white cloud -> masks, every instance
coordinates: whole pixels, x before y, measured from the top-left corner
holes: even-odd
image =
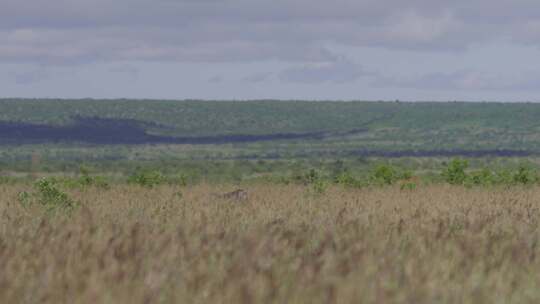
[[[538,44],[540,15],[537,11],[537,2],[530,0],[499,0],[495,2],[486,0],[459,0],[448,2],[425,0],[338,0],[334,1],[312,0],[283,0],[265,1],[243,0],[114,0],[48,0],[46,5],[36,0],[3,0],[0,12],[0,62],[34,62],[56,64],[68,64],[101,61],[141,60],[231,62],[269,61],[274,60],[302,62],[325,62],[337,55],[326,52],[324,46],[329,43],[354,46],[384,47],[390,49],[411,49],[433,51],[464,49],[472,44],[497,39],[505,39],[520,43]]]
[[[259,72],[257,73],[251,74],[242,78],[243,81],[254,83],[258,83],[267,81],[275,74],[271,72]]]
[[[220,83],[224,81],[226,79],[221,75],[215,75],[217,76],[210,77],[208,80],[208,82],[213,83]]]
[[[517,90],[536,91],[540,91],[540,70],[536,71],[528,71],[520,73],[493,73],[470,70],[459,70],[452,72],[443,72],[431,73],[419,76],[401,77],[391,77],[379,76],[373,84],[379,87],[408,88],[420,89],[441,90],[481,91],[483,90],[498,91],[512,91]]]
[[[34,84],[31,89],[46,95],[62,95],[66,80],[75,81],[70,77],[61,76],[63,70],[75,69],[83,75],[90,69],[95,77],[111,80],[94,87],[88,85],[91,80],[81,78],[79,89],[85,95],[115,93],[110,96],[121,96],[135,89],[130,80],[137,79],[139,88],[145,82],[161,89],[154,91],[150,85],[141,93],[159,95],[168,88],[172,97],[185,96],[190,97],[209,92],[208,85],[212,90],[212,94],[235,97],[248,95],[245,90],[253,90],[250,96],[350,96],[354,97],[373,96],[393,97],[437,95],[452,98],[457,94],[461,96],[531,96],[540,85],[540,66],[535,66],[540,50],[540,12],[537,0],[466,0],[444,1],[421,0],[150,0],[0,0],[0,66],[21,66],[11,73],[4,68],[3,93],[25,95],[31,91],[20,88],[20,84]],[[190,94],[185,87],[178,88],[178,76],[190,81]],[[221,80],[216,75],[226,77],[228,85],[214,85]],[[163,70],[172,66],[180,67],[164,75]],[[246,82],[265,84],[247,86]]]
[[[8,77],[12,79],[16,84],[21,85],[29,85],[43,81],[49,78],[50,74],[48,70],[44,68],[39,68],[25,71],[13,71],[8,74]]]
[[[131,81],[135,81],[139,78],[140,70],[136,67],[132,65],[122,64],[124,65],[120,65],[114,66],[108,69],[109,72],[114,74],[121,75],[127,78]]]
[[[344,83],[353,82],[362,77],[371,75],[371,73],[366,72],[360,65],[345,59],[340,59],[340,60],[328,62],[310,64],[289,68],[279,73],[279,78],[282,82],[301,83],[313,84],[330,82],[333,83]]]

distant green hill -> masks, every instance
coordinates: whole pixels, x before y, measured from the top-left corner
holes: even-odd
[[[415,103],[381,102],[362,102],[258,101],[195,101],[123,100],[72,100],[0,99],[0,122],[36,124],[60,127],[72,125],[78,117],[126,120],[139,123],[149,135],[175,137],[198,137],[205,136],[325,133],[325,137],[291,141],[280,140],[284,145],[288,144],[297,151],[317,149],[331,153],[332,149],[338,151],[371,150],[391,151],[476,150],[488,149],[540,151],[540,104],[524,103],[477,103],[455,102],[448,103],[430,102]],[[263,150],[273,144],[268,142],[255,147]]]

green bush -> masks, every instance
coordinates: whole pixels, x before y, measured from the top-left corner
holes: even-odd
[[[398,181],[407,179],[411,178],[412,174],[407,171],[401,171],[389,165],[380,165],[375,168],[370,177],[371,184],[380,185],[392,185]]]
[[[512,177],[512,181],[514,184],[529,185],[537,182],[538,181],[538,177],[535,171],[528,167],[524,165],[520,165],[517,171],[517,172],[514,173]]]
[[[296,179],[302,181],[303,185],[309,186],[310,190],[316,194],[322,194],[326,191],[327,185],[327,184],[321,172],[314,169],[310,169],[306,174],[299,176],[296,177]]]
[[[498,183],[498,180],[496,174],[490,170],[486,168],[484,168],[484,169],[470,173],[467,178],[466,184],[473,186],[490,186]]]
[[[32,202],[32,195],[29,193],[25,191],[23,191],[18,193],[18,197],[17,198],[21,206],[26,209],[31,206]]]
[[[413,191],[414,190],[417,188],[417,184],[414,182],[407,182],[402,184],[401,183],[400,189],[403,190]]]
[[[167,179],[168,183],[172,185],[187,186],[188,182],[188,178],[186,175],[182,174],[179,174],[172,176]]]
[[[505,185],[509,186],[514,185],[530,185],[538,182],[538,175],[533,169],[524,165],[519,166],[516,171],[504,170],[493,171],[489,169],[485,168],[481,170],[470,172],[468,175],[465,171],[467,164],[465,161],[453,161],[448,167],[443,174],[447,183],[458,185],[473,186],[482,186]]]
[[[448,165],[442,173],[443,178],[444,177],[445,181],[453,185],[464,185],[468,177],[466,171],[468,167],[468,160],[453,159]]]
[[[344,171],[340,173],[335,177],[334,181],[336,184],[351,187],[360,187],[362,183],[357,179],[348,171]]]
[[[128,178],[128,183],[135,184],[144,187],[152,188],[156,186],[160,185],[166,182],[166,178],[160,171],[154,170],[143,170],[135,173]]]
[[[94,180],[93,179],[90,175],[90,171],[88,167],[84,166],[81,166],[80,169],[80,173],[81,175],[78,180],[79,184],[83,186],[88,186],[92,185]]]
[[[80,166],[80,175],[76,178],[65,178],[57,179],[56,181],[64,186],[68,188],[80,188],[84,189],[90,187],[96,187],[104,189],[111,188],[105,177],[99,176],[91,176],[88,168],[84,166]]]
[[[494,173],[494,179],[496,184],[501,185],[512,185],[513,183],[513,175],[514,175],[511,171],[507,170],[499,170]]]
[[[75,208],[78,204],[74,201],[68,197],[69,196],[58,188],[57,183],[54,179],[46,178],[42,178],[36,182],[34,186],[37,191],[36,195],[37,201],[41,206],[45,207],[48,212],[59,210],[70,211]]]

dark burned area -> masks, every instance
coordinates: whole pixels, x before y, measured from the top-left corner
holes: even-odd
[[[264,135],[225,135],[190,137],[179,137],[152,135],[147,133],[145,129],[149,127],[162,128],[167,128],[166,126],[126,119],[110,119],[91,117],[75,117],[72,124],[63,126],[42,125],[16,122],[0,122],[0,144],[65,143],[84,143],[106,145],[118,145],[125,144],[129,145],[148,144],[212,144],[245,143],[261,141],[301,139],[321,139],[325,136],[323,132],[313,133],[283,133]]]
[[[72,124],[61,126],[44,125],[16,122],[0,122],[0,145],[15,145],[53,143],[81,143],[101,145],[123,145],[158,144],[216,144],[245,143],[265,141],[290,140],[320,140],[330,137],[351,135],[369,131],[365,129],[359,129],[342,132],[283,133],[263,135],[225,135],[190,137],[179,137],[152,135],[145,132],[148,127],[167,129],[167,126],[127,119],[110,119],[94,117],[74,117]],[[346,152],[347,156],[374,157],[435,157],[439,156],[446,157],[458,156],[475,157],[491,156],[508,157],[523,157],[537,154],[528,151],[514,150],[443,150],[421,151],[393,151],[359,150]]]

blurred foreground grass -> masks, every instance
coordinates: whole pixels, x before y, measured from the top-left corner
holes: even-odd
[[[117,184],[109,189],[91,188],[68,191],[69,197],[78,202],[78,207],[70,213],[47,213],[42,206],[21,204],[19,195],[30,186],[16,185],[0,185],[0,303],[538,303],[540,299],[540,249],[539,245],[540,191],[538,187],[478,188],[444,185],[424,186],[402,191],[399,186],[357,189],[332,186],[320,195],[300,185],[252,185],[247,188],[249,201],[241,202],[219,199],[214,194],[235,190],[232,185],[161,186],[151,189]]]

